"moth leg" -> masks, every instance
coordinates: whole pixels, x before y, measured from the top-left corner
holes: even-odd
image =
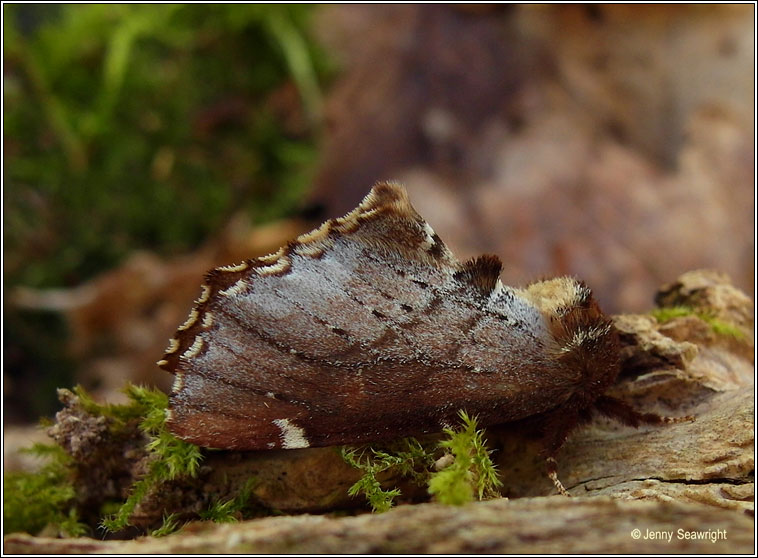
[[[625,424],[633,427],[637,427],[641,424],[656,424],[658,425],[691,421],[695,418],[691,416],[677,417],[661,416],[654,413],[641,413],[632,408],[629,404],[621,400],[607,396],[600,396],[595,403],[595,407],[601,414],[617,420]]]
[[[557,473],[557,462],[555,457],[560,448],[562,447],[571,431],[579,425],[585,417],[581,416],[578,412],[554,412],[546,416],[543,426],[543,452],[546,457],[547,474],[560,494],[567,496],[571,495],[559,479]]]
[[[561,494],[568,497],[571,497],[571,495],[564,486],[560,480],[557,475],[557,460],[551,456],[546,458],[547,472],[548,476],[551,480],[558,491]]]

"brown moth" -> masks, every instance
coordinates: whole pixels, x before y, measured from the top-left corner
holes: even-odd
[[[522,289],[505,286],[498,280],[502,265],[496,256],[484,255],[461,264],[412,207],[405,189],[398,184],[378,183],[355,210],[297,238],[274,254],[209,271],[194,309],[172,339],[159,366],[176,375],[168,413],[168,427],[176,436],[201,446],[234,450],[284,449],[362,443],[439,431],[455,421],[463,408],[484,426],[538,416],[544,426],[544,447],[550,476],[561,493],[566,491],[557,479],[555,455],[575,426],[588,420],[593,409],[632,425],[665,421],[656,415],[637,413],[624,403],[603,395],[619,373],[619,345],[616,331],[582,282],[566,277],[536,282]]]

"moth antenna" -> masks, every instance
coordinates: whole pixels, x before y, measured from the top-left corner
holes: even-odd
[[[629,404],[621,400],[608,396],[600,396],[595,403],[595,408],[602,414],[610,418],[615,419],[622,423],[636,428],[641,424],[653,424],[658,425],[694,421],[694,416],[673,417],[663,416],[653,413],[641,413],[632,408]]]

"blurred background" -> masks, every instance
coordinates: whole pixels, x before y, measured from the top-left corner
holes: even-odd
[[[651,308],[655,288],[691,268],[712,267],[729,273],[738,287],[754,292],[754,128],[755,36],[753,6],[495,5],[3,5],[4,425],[31,423],[58,410],[55,389],[78,383],[114,402],[126,380],[169,388],[173,377],[154,366],[197,295],[205,270],[272,252],[291,238],[353,208],[375,181],[391,179],[405,183],[415,206],[461,260],[489,251],[504,260],[503,282],[516,285],[548,275],[571,274],[586,280],[608,312],[642,312]]]

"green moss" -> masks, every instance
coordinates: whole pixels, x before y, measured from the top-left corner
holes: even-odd
[[[220,500],[213,502],[209,508],[199,513],[200,519],[211,521],[218,523],[227,523],[236,522],[244,517],[244,512],[247,508],[252,495],[252,490],[256,482],[255,478],[250,478],[245,484],[238,494],[234,498],[224,501]]]
[[[129,420],[136,416],[140,417],[140,428],[149,438],[146,448],[152,457],[147,474],[133,484],[129,497],[113,514],[102,521],[102,526],[111,531],[119,531],[129,526],[129,520],[137,505],[152,491],[165,482],[182,477],[196,477],[202,456],[202,452],[199,447],[176,438],[166,428],[165,421],[168,396],[159,390],[127,385],[126,392],[132,402],[129,406],[101,406],[88,399],[84,403],[91,407],[91,411],[104,413],[116,420]],[[217,522],[231,522],[241,519],[251,497],[255,479],[249,479],[237,495],[233,499],[216,501],[206,510],[198,514],[201,519]],[[179,528],[179,516],[173,513],[164,517],[163,525],[151,533],[155,536],[164,536]]]
[[[424,482],[428,476],[428,470],[434,462],[433,454],[424,448],[420,442],[413,438],[406,438],[399,441],[393,449],[389,451],[367,448],[359,450],[355,448],[341,448],[341,455],[348,464],[362,471],[364,475],[348,489],[349,496],[364,495],[373,511],[379,513],[387,511],[391,508],[395,500],[401,493],[398,488],[387,490],[383,489],[379,480],[378,475],[390,470],[404,477],[409,477],[418,483]]]
[[[128,498],[123,502],[106,501],[101,504],[101,525],[108,531],[120,531],[129,526],[132,514],[141,501],[165,482],[180,478],[196,477],[203,456],[200,448],[176,438],[167,430],[165,421],[168,398],[162,391],[127,384],[125,391],[131,401],[125,405],[102,404],[96,402],[81,386],[73,389],[83,410],[91,415],[107,417],[110,433],[118,439],[123,439],[122,435],[134,436],[135,420],[148,439],[145,448],[148,454],[147,473],[132,484]],[[52,526],[60,533],[75,536],[86,533],[87,527],[78,521],[76,494],[73,482],[76,462],[58,445],[37,445],[26,451],[48,459],[49,463],[36,473],[12,473],[5,475],[4,508],[4,532],[24,531],[33,534]],[[212,502],[208,509],[198,514],[201,519],[217,522],[232,522],[249,516],[254,511],[250,504],[256,479],[250,478],[234,498]],[[182,512],[171,513],[167,510],[161,526],[150,533],[155,536],[165,536],[181,527]]]
[[[82,409],[91,415],[96,416],[102,416],[111,420],[112,429],[121,429],[133,420],[141,420],[149,408],[141,401],[136,400],[130,392],[134,389],[142,390],[144,388],[136,388],[130,384],[124,388],[124,391],[132,401],[127,404],[119,404],[119,405],[107,403],[103,404],[97,402],[82,386],[78,385],[72,389],[73,393],[77,396],[78,402]]]
[[[64,288],[80,284],[117,266],[139,249],[167,256],[192,252],[219,232],[239,212],[258,224],[295,213],[314,173],[320,129],[321,89],[335,72],[311,32],[311,16],[319,6],[304,4],[4,4],[3,158],[4,275],[5,287]],[[30,419],[55,412],[55,387],[72,384],[77,365],[67,353],[69,332],[58,313],[14,310],[3,342],[7,354],[18,355],[6,361],[4,373],[14,380],[13,411]]]
[[[123,389],[131,401],[127,404],[119,405],[98,403],[79,385],[74,390],[83,409],[94,416],[103,416],[110,419],[110,430],[114,433],[124,432],[135,420],[139,420],[139,428],[149,439],[146,448],[151,460],[146,475],[134,483],[129,496],[112,515],[106,516],[102,521],[103,527],[110,531],[116,531],[126,528],[129,524],[129,519],[137,505],[154,489],[162,483],[184,476],[189,477],[196,476],[202,454],[199,447],[176,438],[165,427],[166,410],[168,405],[168,396],[160,390],[136,386],[129,384]]]
[[[157,529],[151,531],[150,535],[156,537],[160,537],[168,535],[175,532],[181,528],[181,522],[179,521],[178,514],[172,513],[173,514],[164,515],[162,525]]]
[[[664,307],[656,308],[651,311],[651,315],[660,323],[665,323],[676,318],[693,315],[697,315],[693,308],[685,306],[674,306],[670,307]]]
[[[420,486],[427,485],[430,493],[443,504],[460,505],[476,498],[481,499],[496,495],[501,482],[497,477],[496,469],[490,458],[482,432],[477,429],[476,419],[460,411],[462,426],[459,430],[445,429],[448,439],[440,441],[437,448],[427,449],[415,438],[407,438],[400,441],[400,448],[389,451],[366,448],[360,450],[353,448],[343,448],[341,452],[343,459],[352,466],[361,470],[364,475],[347,491],[352,497],[363,493],[375,513],[389,510],[400,493],[398,488],[384,490],[379,479],[380,474],[390,470],[396,474],[411,479]],[[439,448],[453,456],[452,464],[439,472],[432,472]]]
[[[48,463],[35,473],[16,472],[5,474],[3,497],[4,502],[3,517],[4,521],[3,525],[4,533],[21,532],[36,534],[48,527],[54,528],[58,533],[70,536],[79,536],[87,533],[87,527],[79,522],[75,502],[75,492],[71,480],[70,458],[59,446],[38,444],[25,451],[47,459]]]
[[[151,248],[167,254],[192,249],[223,224],[230,213],[242,207],[256,220],[270,219],[291,211],[305,187],[317,153],[315,148],[321,109],[321,88],[333,71],[325,53],[310,34],[312,5],[182,5],[61,5],[51,6],[4,5],[4,55],[6,60],[4,130],[9,147],[6,156],[8,218],[6,249],[10,255],[6,280],[13,284],[52,287],[77,282],[111,267],[136,248]],[[45,238],[45,250],[39,250],[40,238]],[[295,96],[284,95],[291,87]]]
[[[440,471],[433,473],[429,481],[429,492],[434,495],[439,502],[451,505],[460,505],[473,500],[476,496],[479,500],[497,493],[497,487],[503,483],[498,479],[495,467],[491,460],[482,431],[477,430],[476,419],[461,411],[462,428],[458,430],[446,429],[445,431],[449,438],[441,442],[439,446],[450,452],[454,458],[452,464]]]
[[[742,341],[747,338],[746,334],[739,328],[733,324],[718,319],[714,317],[708,317],[706,320],[716,334],[726,337],[731,337],[737,340]]]
[[[392,507],[395,498],[400,495],[400,490],[396,488],[389,490],[383,489],[377,475],[399,464],[400,459],[380,451],[372,450],[373,459],[362,451],[359,455],[357,448],[342,448],[341,455],[347,463],[363,472],[362,477],[348,489],[348,495],[353,496],[364,494],[373,511],[380,513],[387,511]]]
[[[116,531],[126,528],[129,524],[129,519],[136,507],[149,492],[163,483],[183,476],[192,477],[196,476],[202,454],[199,447],[176,438],[166,428],[165,421],[168,396],[159,390],[127,385],[126,393],[132,401],[131,405],[119,406],[113,405],[101,406],[89,400],[82,404],[93,405],[92,411],[101,411],[118,420],[124,420],[136,415],[141,417],[140,428],[150,439],[146,447],[152,458],[147,474],[133,485],[129,496],[116,513],[102,521],[103,527],[110,531]]]
[[[731,337],[741,341],[745,339],[746,335],[738,326],[718,318],[710,312],[700,310],[687,306],[674,306],[657,308],[651,311],[651,315],[660,323],[665,323],[679,317],[694,316],[700,319],[709,325],[715,334],[725,337]]]

